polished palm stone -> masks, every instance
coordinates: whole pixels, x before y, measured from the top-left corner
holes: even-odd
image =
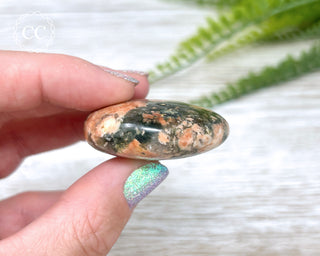
[[[128,158],[154,160],[182,158],[198,154],[209,150],[221,144],[227,138],[229,131],[228,125],[224,118],[212,111],[196,106],[173,101],[134,100],[100,109],[94,112],[89,116],[85,124],[85,136],[88,143],[98,150],[114,155]]]

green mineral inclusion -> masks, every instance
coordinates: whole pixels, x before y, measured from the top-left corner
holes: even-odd
[[[161,151],[162,149],[158,142],[158,132],[166,128],[169,128],[174,131],[176,123],[172,123],[168,120],[176,120],[180,118],[184,119],[188,117],[192,118],[194,122],[201,126],[210,134],[214,136],[212,129],[212,123],[220,123],[221,121],[219,116],[213,112],[207,110],[200,107],[190,105],[185,103],[177,102],[155,102],[149,101],[146,106],[133,109],[126,113],[122,121],[119,131],[113,134],[104,134],[104,140],[100,143],[104,145],[107,142],[108,149],[115,154],[120,153],[135,139],[137,139],[143,148],[147,148],[147,145],[152,144],[156,144],[160,146],[157,150]],[[164,127],[158,120],[144,120],[143,114],[154,115],[155,112],[162,116],[164,120],[168,122],[168,127]],[[188,151],[184,152],[174,145],[172,145],[175,150],[181,152],[181,155],[189,154],[192,153]],[[213,116],[216,121],[212,120]],[[141,135],[143,130],[145,132]],[[196,149],[194,153],[196,153]]]

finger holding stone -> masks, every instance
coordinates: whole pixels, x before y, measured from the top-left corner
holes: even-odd
[[[26,156],[53,149],[69,145],[83,139],[83,124],[88,113],[78,111],[76,112],[65,113],[46,117],[12,121],[4,125],[0,130],[0,154],[2,157],[2,162],[0,166],[0,178],[6,177],[8,175],[17,167]]]
[[[0,111],[17,111],[33,109],[38,107],[44,102],[48,102],[52,105],[79,110],[88,111],[131,99],[135,95],[135,83],[118,77],[105,71],[98,66],[79,58],[59,54],[31,53],[22,52],[0,51],[0,56],[1,60],[0,67],[1,71],[0,78]],[[148,83],[146,78],[141,77],[141,85],[137,90],[144,94],[148,87]]]
[[[25,192],[6,199],[1,201],[0,202],[0,240],[12,235],[29,224],[43,213],[57,201],[61,195],[62,191],[34,191],[30,192]]]

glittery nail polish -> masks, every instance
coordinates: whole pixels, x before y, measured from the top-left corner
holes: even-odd
[[[126,74],[121,73],[117,71],[111,70],[102,66],[100,66],[104,71],[114,76],[125,80],[130,82],[134,84],[135,86],[139,84],[139,81],[136,79]]]
[[[125,183],[124,188],[124,195],[127,201],[130,208],[134,207],[144,198],[151,192],[167,177],[168,173],[168,169],[164,166],[159,163],[150,163],[143,166],[134,171],[128,178]]]
[[[121,70],[122,72],[136,74],[148,77],[149,75],[149,73],[143,71],[131,70]]]

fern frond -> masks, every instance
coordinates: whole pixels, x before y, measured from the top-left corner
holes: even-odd
[[[319,38],[320,32],[320,22],[315,22],[319,18],[319,14],[315,12],[310,14],[310,6],[312,9],[313,5],[303,8],[299,8],[299,13],[295,10],[284,13],[280,15],[276,15],[256,26],[252,26],[248,29],[244,31],[237,37],[231,39],[226,42],[221,46],[219,46],[212,51],[212,52],[208,54],[207,59],[211,61],[216,58],[243,46],[256,42],[265,41],[272,37],[276,34],[281,35],[285,35],[289,36],[289,33],[293,37],[292,32],[298,30],[300,31],[299,35],[302,39],[303,36],[311,38],[312,35],[315,38]],[[302,25],[305,26],[310,23],[314,25],[309,30],[305,29],[303,33],[300,28]],[[320,11],[320,5],[313,6]]]
[[[244,46],[260,40],[260,39],[264,37],[265,33],[265,31],[259,27],[250,27],[247,32],[242,33],[240,36],[229,40],[220,46],[216,47],[213,51],[209,53],[206,57],[208,61],[211,61],[217,58],[227,54],[231,52]]]
[[[320,20],[306,27],[302,28],[297,28],[290,31],[276,33],[270,37],[263,40],[267,42],[284,41],[295,41],[300,40],[313,39],[320,38]]]
[[[284,13],[303,8],[311,7],[313,4],[320,9],[320,0],[282,0],[278,1],[272,0],[243,0],[240,4],[234,7],[231,12],[228,13],[221,16],[218,21],[208,18],[207,19],[207,25],[198,29],[197,33],[193,36],[181,43],[177,50],[169,59],[169,60],[159,65],[155,70],[151,71],[149,78],[151,82],[154,82],[188,67],[211,52],[222,43],[237,37],[237,35],[249,29],[248,28],[261,25],[267,20],[271,19]],[[248,41],[250,35],[245,34],[243,42]],[[314,13],[320,16],[320,12],[313,11]]]
[[[316,42],[309,50],[302,53],[298,58],[294,58],[289,55],[275,67],[267,67],[256,73],[250,73],[245,77],[240,79],[233,83],[229,83],[226,87],[217,92],[215,92],[208,96],[203,96],[196,100],[192,100],[190,103],[210,108],[214,106],[237,98],[262,88],[273,86],[283,82],[285,82],[314,71],[320,70],[320,42]]]

